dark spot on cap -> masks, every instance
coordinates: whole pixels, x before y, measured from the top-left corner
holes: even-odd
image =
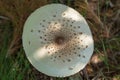
[[[48,22],[48,24],[51,24],[51,22]]]
[[[47,50],[48,46],[48,45],[46,45],[45,47]]]
[[[76,29],[75,25],[74,28],[75,29]]]
[[[30,46],[30,42],[29,40],[29,44]]]
[[[80,41],[77,42],[80,43]]]
[[[33,32],[33,29],[30,31]]]
[[[80,47],[77,48],[80,49]]]
[[[80,32],[79,32],[80,35],[84,33]]]
[[[54,23],[57,24],[57,22]]]
[[[77,54],[75,51],[74,54]]]
[[[53,17],[56,17],[56,15],[53,15]]]
[[[77,39],[77,37],[74,38]]]
[[[42,27],[45,27],[43,24]]]
[[[70,56],[71,54],[71,50],[69,54]]]
[[[57,56],[54,56],[54,58],[57,58]]]
[[[86,48],[88,48],[88,45],[86,45]]]
[[[80,26],[77,27],[80,28]]]
[[[65,60],[61,60],[64,62],[65,64]]]
[[[45,20],[42,21],[45,22]]]
[[[59,59],[61,57],[59,54]]]
[[[64,24],[61,25],[64,26]]]
[[[70,58],[69,60],[68,58],[68,62],[71,62]]]
[[[44,42],[41,42],[41,44],[44,44]]]
[[[74,20],[71,22],[74,23],[76,21]]]
[[[65,55],[63,53],[60,55]]]
[[[37,31],[40,32],[40,30]]]
[[[65,13],[63,13],[63,16],[65,16]]]
[[[50,54],[49,50],[48,53],[49,54]]]
[[[42,39],[42,36],[40,36],[40,39]]]
[[[75,32],[74,35],[77,35]]]
[[[62,20],[65,21],[65,19]]]
[[[72,49],[75,50],[75,48]]]
[[[82,57],[85,58],[84,54]]]
[[[71,27],[73,26],[71,25],[70,25]]]
[[[52,46],[51,48],[53,48]]]
[[[79,57],[81,57],[80,53],[78,56]]]
[[[66,20],[69,22],[71,20]]]
[[[71,67],[69,67],[69,70],[73,70],[73,68]]]

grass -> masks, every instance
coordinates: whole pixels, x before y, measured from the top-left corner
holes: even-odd
[[[36,79],[34,77],[34,75],[30,69],[30,65],[27,59],[26,58],[25,54],[24,53],[23,49],[22,49],[17,53],[18,55],[11,57],[6,57],[6,55],[8,47],[8,43],[10,39],[8,39],[12,36],[6,31],[10,31],[11,30],[10,28],[12,27],[8,27],[11,25],[6,23],[5,24],[4,26],[0,25],[0,28],[5,30],[3,31],[2,36],[5,36],[3,40],[3,44],[2,42],[0,46],[2,46],[0,50],[0,77],[1,75],[0,80],[25,80],[25,78],[29,78],[26,80],[32,80]],[[31,77],[26,77],[26,76],[30,76]]]
[[[12,35],[12,27],[10,22],[9,21],[2,24],[0,24],[0,30],[4,30],[0,32],[1,33],[0,36],[2,39],[2,41],[0,47],[0,80],[35,80],[39,79],[40,76],[39,75],[40,73],[37,72],[33,70],[33,68],[27,59],[24,52],[22,48],[17,52],[15,56],[10,57],[6,57],[6,55],[9,43]],[[94,54],[98,55],[100,60],[100,62],[95,63],[91,62],[86,66],[90,67],[91,71],[88,70],[87,72],[89,76],[90,79],[108,80],[120,80],[120,37],[119,35],[120,33],[116,33],[118,34],[114,34],[108,38],[109,37],[102,37],[99,42],[95,43],[95,49]],[[66,78],[53,78],[49,77],[49,79],[60,80],[83,80],[81,76],[82,75],[76,75]],[[106,15],[102,16],[102,17],[99,15],[101,14],[100,9],[101,9],[99,5],[98,13],[99,19],[100,17],[102,19],[103,16],[103,24],[104,23],[110,24],[107,21],[107,17]],[[109,30],[109,34],[111,34],[115,31]],[[58,0],[53,0],[54,2],[58,2]],[[67,3],[70,4],[69,0],[68,1]],[[107,30],[105,26],[104,29],[105,30]],[[82,14],[84,15],[84,11]],[[38,75],[36,75],[36,73],[38,73]],[[108,5],[107,8],[105,9],[108,9]],[[11,34],[9,34],[10,32]]]
[[[14,58],[13,57],[11,58],[6,58],[5,55],[0,55],[0,57],[4,58],[0,61],[0,66],[1,64],[0,69],[1,67],[0,72],[0,76],[3,76],[1,77],[0,77],[1,79],[0,80],[22,80],[26,79],[26,76],[31,76],[27,79],[32,80],[34,80],[34,73],[33,75],[30,69],[30,65],[24,55],[19,55]],[[6,51],[4,48],[1,52],[1,53],[5,53]],[[20,52],[17,53],[19,54],[23,53],[22,49]],[[28,75],[29,74],[31,75]]]

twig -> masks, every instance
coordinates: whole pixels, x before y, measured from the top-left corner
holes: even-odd
[[[4,16],[0,16],[0,19],[9,20],[9,18]]]
[[[90,80],[86,70],[86,69],[85,67],[82,71],[83,75],[85,79],[86,80]]]

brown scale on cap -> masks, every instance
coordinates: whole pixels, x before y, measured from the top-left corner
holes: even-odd
[[[70,19],[66,20],[64,17],[63,19],[59,19],[55,21],[53,20],[52,22],[52,20],[47,22],[45,19],[41,21],[40,26],[44,27],[41,29],[45,29],[47,30],[39,30],[38,31],[40,34],[41,32],[42,31],[42,34],[39,35],[42,35],[39,38],[45,41],[43,42],[47,44],[48,42],[49,44],[47,45],[52,44],[57,44],[52,47],[47,46],[46,48],[48,49],[48,54],[58,54],[60,55],[52,56],[51,55],[51,59],[55,61],[57,61],[58,58],[62,60],[60,61],[63,61],[64,64],[66,62],[70,62],[73,60],[71,59],[67,59],[70,57],[74,54],[74,55],[78,55],[80,58],[80,54],[75,50],[78,49],[80,50],[81,48],[78,46],[76,45],[80,44],[79,37],[76,36],[81,35],[82,35],[82,32],[76,32],[75,29],[80,28],[80,26],[76,26],[72,24],[76,21],[72,21],[71,22],[72,18],[69,20]],[[48,27],[46,28],[45,21],[48,25]],[[53,18],[56,18],[56,15],[53,15]],[[63,59],[63,57],[67,57],[64,60]],[[65,12],[63,15],[65,16]],[[34,30],[30,31],[33,32],[33,31]],[[61,53],[63,54],[60,54]]]
[[[40,33],[40,30],[37,31]]]
[[[61,15],[65,16],[67,14],[64,13]]]
[[[80,26],[77,27],[80,28]]]
[[[84,54],[82,57],[85,58]]]
[[[46,20],[43,20],[44,23]]]
[[[56,15],[53,15],[53,17],[56,17]]]
[[[30,42],[29,40],[29,44],[30,46]]]
[[[73,68],[71,67],[67,68],[70,70],[73,70]]]
[[[33,32],[33,29],[31,29],[31,32]]]
[[[40,39],[42,39],[42,36],[40,36]]]
[[[78,57],[81,57],[80,53],[79,55],[78,53]]]
[[[57,36],[59,37],[55,37],[55,43],[59,45],[64,44],[64,40],[65,40],[63,36]]]
[[[71,62],[71,59],[68,59],[68,62]]]
[[[78,33],[81,35],[84,33],[80,32]]]

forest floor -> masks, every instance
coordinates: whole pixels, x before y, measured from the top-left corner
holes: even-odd
[[[86,67],[83,70],[76,74],[72,76],[64,78],[55,78],[47,76],[39,72],[34,68],[32,66],[27,59],[24,52],[22,48],[13,56],[15,57],[6,57],[7,50],[9,46],[11,40],[13,29],[13,28],[12,24],[8,18],[1,15],[0,16],[0,80],[120,80],[120,0],[88,0],[88,2],[91,8],[96,14],[102,22],[103,24],[103,33],[100,34],[102,35],[97,35],[97,32],[96,35],[101,37],[99,41],[100,42],[95,42],[95,46],[93,55],[90,61]],[[55,1],[64,2],[64,0],[52,0]]]

